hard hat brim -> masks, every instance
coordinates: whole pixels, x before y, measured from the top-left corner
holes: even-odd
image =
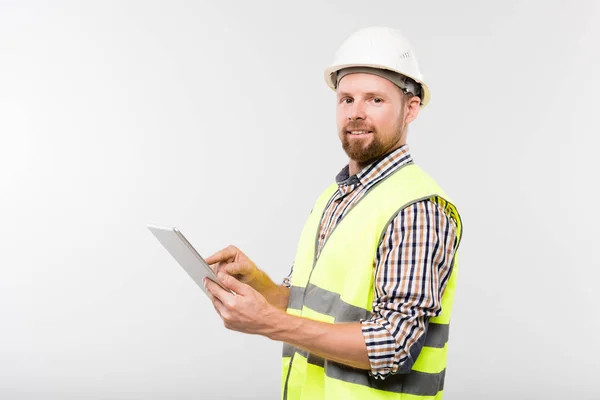
[[[352,64],[347,64],[337,65],[331,66],[326,68],[324,72],[324,77],[327,84],[332,90],[336,91],[336,75],[337,71],[345,68],[354,67],[366,67],[382,69],[389,70],[403,75],[412,79],[420,85],[422,89],[422,95],[420,107],[421,109],[425,107],[428,103],[430,99],[430,91],[427,85],[421,80],[413,76],[407,74],[400,71],[394,70],[382,65],[376,64],[370,64],[362,63],[360,64],[354,63]]]

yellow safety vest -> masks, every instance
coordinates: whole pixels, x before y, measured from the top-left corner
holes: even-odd
[[[447,215],[455,220],[457,225],[457,247],[461,236],[462,227],[459,215],[455,207],[437,184],[415,164],[409,164],[396,171],[371,188],[337,225],[325,244],[318,258],[315,257],[321,219],[327,203],[338,187],[333,183],[318,199],[300,237],[291,280],[292,285],[287,310],[289,314],[331,323],[354,322],[371,317],[374,294],[374,271],[377,249],[389,223],[404,208],[418,201],[438,197],[445,200]],[[415,400],[441,399],[446,366],[448,333],[458,267],[455,256],[453,268],[442,299],[442,313],[430,320],[424,345],[410,373],[391,375],[382,380],[373,378],[368,372],[325,359],[284,343],[282,363],[282,400],[355,399],[392,399]]]

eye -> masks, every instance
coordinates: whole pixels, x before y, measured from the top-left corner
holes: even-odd
[[[350,98],[343,98],[341,101],[342,103],[349,104],[354,100]]]
[[[377,104],[382,103],[383,101],[383,99],[379,98],[377,98],[377,97],[372,100]]]

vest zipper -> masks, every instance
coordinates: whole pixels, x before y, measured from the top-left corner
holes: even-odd
[[[302,308],[304,304],[306,294],[306,290],[310,281],[311,276],[318,259],[317,252],[318,254],[318,244],[320,233],[320,227],[325,213],[325,209],[324,209],[320,219],[315,240],[314,252],[313,263],[307,282],[304,288],[303,295],[302,303],[301,304],[300,315],[302,315]],[[295,349],[290,359],[288,370],[284,387],[283,400],[287,400],[287,394],[289,378],[291,373],[293,360],[296,353]]]
[[[318,249],[321,225],[323,221],[323,218],[325,214],[327,206],[323,211],[318,225],[317,230],[315,241],[314,250],[313,264],[307,281],[303,292],[302,307],[303,307],[305,301],[306,293],[313,272],[319,257],[318,254]],[[301,311],[300,315],[302,315],[302,308]],[[331,196],[335,195],[335,193]]]
[[[292,353],[289,365],[288,372],[286,377],[285,386],[284,384],[283,400],[287,400],[287,396],[288,384],[291,371],[292,367],[292,363],[295,355],[296,354],[295,349],[293,353]]]

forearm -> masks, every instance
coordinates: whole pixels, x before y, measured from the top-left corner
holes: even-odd
[[[371,369],[365,342],[360,323],[341,323],[335,324],[316,321],[283,313],[279,313],[276,317],[271,329],[266,335],[274,340],[285,342],[308,351],[323,358],[354,367],[367,370]]]
[[[264,271],[259,270],[259,274],[250,285],[262,295],[268,302],[280,310],[286,310],[288,303],[290,289],[282,285],[279,285],[272,281]]]

